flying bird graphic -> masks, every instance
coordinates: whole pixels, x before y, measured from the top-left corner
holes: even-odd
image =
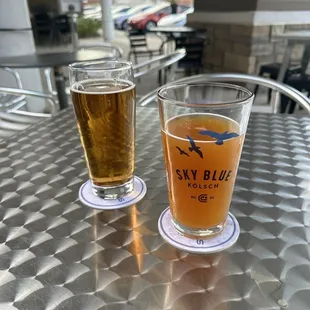
[[[229,133],[226,131],[221,134],[213,131],[205,130],[207,131],[202,131],[198,133],[202,135],[207,135],[211,137],[216,139],[217,141],[214,143],[218,145],[223,145],[224,141],[232,138],[240,136],[238,134],[233,132]]]
[[[200,150],[200,147],[197,147],[194,141],[191,137],[187,135],[187,139],[189,140],[191,147],[189,147],[189,151],[192,152],[194,151],[195,152],[203,159],[203,154]]]
[[[185,155],[189,157],[188,153],[187,153],[183,150],[180,148],[176,146],[176,148],[180,151],[180,155]]]

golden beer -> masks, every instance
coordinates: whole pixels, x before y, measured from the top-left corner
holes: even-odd
[[[100,79],[91,79],[74,83],[71,87],[71,94],[81,140],[85,155],[90,177],[95,186],[104,187],[115,187],[124,184],[133,178],[135,149],[134,147],[135,127],[135,85],[130,81],[119,81]]]
[[[224,227],[230,204],[245,134],[240,134],[239,124],[228,118],[215,114],[199,113],[192,114],[179,115],[166,121],[165,126],[162,130],[162,135],[168,182],[170,208],[175,225],[181,232],[192,231],[205,231],[209,229],[218,232]]]

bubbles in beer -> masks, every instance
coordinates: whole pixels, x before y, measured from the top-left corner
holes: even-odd
[[[123,81],[97,79],[93,80],[86,80],[73,84],[71,90],[72,98],[82,143],[91,179],[96,185],[103,186],[107,184],[116,186],[125,182],[132,177],[134,166],[134,146],[135,100],[135,87],[133,83],[128,81]]]

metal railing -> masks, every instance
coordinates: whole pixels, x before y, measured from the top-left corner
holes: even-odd
[[[98,49],[104,48],[109,49],[115,52],[116,56],[116,58],[122,58],[124,53],[121,47],[118,46],[110,43],[102,42],[102,43],[82,45],[78,46],[78,50],[89,49],[99,48]]]
[[[288,97],[294,101],[306,111],[310,114],[310,99],[303,94],[297,90],[289,86],[279,82],[269,79],[257,76],[249,75],[245,74],[229,73],[221,73],[217,74],[204,74],[183,78],[173,82],[174,83],[179,83],[210,82],[218,81],[224,82],[243,83],[247,83],[251,84],[264,86],[284,95]],[[160,87],[142,97],[138,102],[141,106],[145,106],[156,98],[157,92],[160,88]],[[272,105],[272,113],[279,113],[279,97],[278,100],[273,100]]]
[[[185,49],[179,49],[172,53],[167,55],[163,55],[133,66],[134,74],[135,78],[138,78],[147,74],[149,74],[153,72],[158,72],[175,64],[181,59],[185,57],[186,53]]]
[[[40,92],[22,89],[10,88],[4,87],[0,87],[0,94],[3,93],[3,94],[20,95],[29,96],[37,98],[45,99],[47,103],[48,102],[49,106],[50,114],[46,113],[39,113],[24,111],[19,110],[15,107],[10,110],[7,111],[25,115],[34,116],[45,117],[49,117],[55,115],[57,112],[55,101],[52,95],[45,94]]]

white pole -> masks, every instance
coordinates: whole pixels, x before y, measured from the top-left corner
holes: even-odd
[[[110,41],[114,39],[114,24],[112,16],[112,0],[101,0],[102,17],[102,21],[103,37],[105,41]]]
[[[73,51],[76,51],[78,48],[79,43],[78,39],[77,26],[77,19],[78,15],[75,13],[70,13],[68,14],[69,18],[70,26],[71,35],[71,39]]]

